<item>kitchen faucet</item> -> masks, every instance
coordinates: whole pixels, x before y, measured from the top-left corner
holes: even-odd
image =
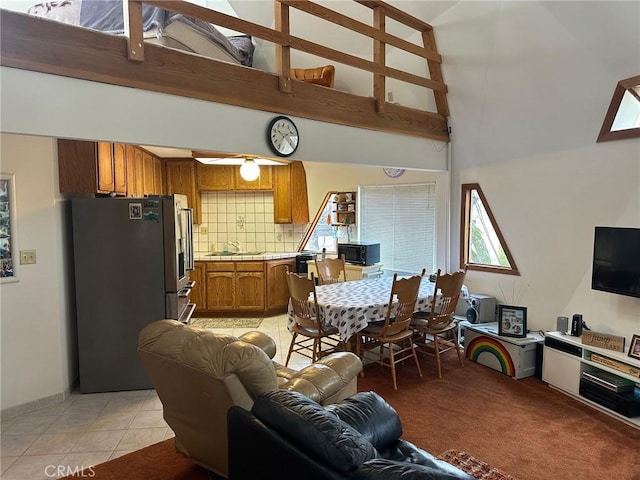
[[[227,243],[236,248],[236,252],[240,252],[241,250],[241,242],[239,241],[227,241],[229,242]]]

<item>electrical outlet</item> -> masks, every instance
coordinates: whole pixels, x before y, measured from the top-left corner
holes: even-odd
[[[20,253],[20,264],[24,265],[29,264],[36,264],[36,250],[21,250]]]
[[[208,232],[208,227],[205,225],[201,225],[199,229],[199,233],[202,234],[207,234]]]

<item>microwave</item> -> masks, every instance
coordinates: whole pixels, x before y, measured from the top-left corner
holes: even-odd
[[[364,265],[372,265],[380,261],[380,243],[359,242],[361,243],[338,243],[338,257],[344,256],[346,262],[351,264]]]

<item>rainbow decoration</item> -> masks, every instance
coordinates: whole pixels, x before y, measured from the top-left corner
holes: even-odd
[[[511,377],[515,377],[516,370],[511,356],[505,347],[500,341],[487,336],[480,335],[472,339],[468,345],[465,345],[465,353],[467,358],[473,361],[486,365]],[[479,361],[480,356],[484,357]]]

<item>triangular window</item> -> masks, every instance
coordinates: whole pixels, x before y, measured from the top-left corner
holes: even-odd
[[[638,75],[618,82],[604,120],[597,142],[640,137],[640,75]]]
[[[479,184],[462,184],[462,202],[461,247],[461,267],[467,266],[469,270],[477,270],[516,275],[520,275],[516,265]]]

